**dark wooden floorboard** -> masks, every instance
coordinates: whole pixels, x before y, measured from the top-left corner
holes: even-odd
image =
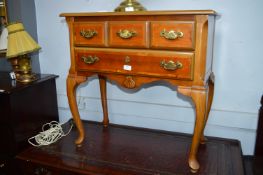
[[[17,156],[19,160],[27,160],[27,163],[33,163],[65,171],[76,172],[80,174],[91,174],[87,172],[95,174],[117,175],[121,174],[148,175],[152,174],[156,175],[160,174],[175,175],[180,175],[191,174],[187,163],[188,153],[191,143],[191,135],[175,133],[171,132],[157,131],[112,125],[105,129],[101,124],[90,122],[85,122],[85,126],[86,134],[84,142],[81,147],[75,146],[74,141],[77,137],[77,132],[74,130],[67,136],[63,138],[58,142],[49,146],[45,146],[38,148],[31,148]],[[237,140],[231,140],[216,138],[209,138],[207,144],[199,147],[198,159],[200,163],[200,171],[195,174],[210,175],[243,175],[244,173],[240,144]]]

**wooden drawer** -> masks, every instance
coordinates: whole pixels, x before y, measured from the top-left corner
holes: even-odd
[[[99,72],[112,73],[132,75],[140,75],[158,77],[164,77],[178,79],[182,79],[191,80],[193,72],[193,63],[194,53],[181,52],[161,51],[147,51],[147,50],[139,52],[138,50],[116,49],[84,49],[78,48],[75,50],[76,56],[76,63],[78,71],[84,71]]]
[[[170,22],[165,21],[161,22],[151,22],[150,26],[151,30],[151,38],[150,47],[153,48],[172,49],[176,48],[177,49],[189,49],[193,50],[194,48],[194,38],[195,34],[194,29],[194,22]]]
[[[130,22],[109,22],[109,46],[112,47],[120,47],[139,48],[146,48],[147,46],[147,40],[146,29],[147,23],[145,22],[136,22],[132,21]]]
[[[74,44],[77,46],[105,46],[105,23],[103,22],[77,22],[73,24],[74,26]]]

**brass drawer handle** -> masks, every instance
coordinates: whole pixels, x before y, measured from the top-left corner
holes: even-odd
[[[163,61],[160,62],[160,66],[166,70],[175,70],[179,69],[183,67],[183,64],[178,61],[175,62],[171,60],[167,62],[166,63],[164,59]]]
[[[182,33],[184,32],[178,32],[173,30],[167,31],[164,29],[160,32],[160,36],[165,38],[166,39],[170,40],[174,40],[178,38],[182,38],[184,34]]]
[[[82,56],[81,59],[87,64],[94,64],[94,63],[99,61],[99,58],[96,56],[92,57],[94,56],[89,55],[88,57]]]
[[[136,36],[136,32],[134,31],[130,31],[126,29],[122,30],[121,30],[116,33],[120,38],[124,39],[128,39],[134,37],[132,36]]]
[[[81,30],[80,33],[81,36],[85,38],[90,39],[97,35],[99,33],[97,31],[93,30]]]

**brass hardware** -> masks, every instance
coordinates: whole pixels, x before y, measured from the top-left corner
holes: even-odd
[[[132,77],[133,76],[127,76],[123,83],[125,87],[131,89],[135,88],[136,84]]]
[[[164,59],[163,61],[160,62],[160,66],[166,70],[175,70],[179,69],[183,67],[183,64],[178,61],[175,62],[171,60],[166,63]]]
[[[96,56],[92,57],[90,54],[88,57],[82,56],[81,59],[87,64],[94,64],[94,63],[99,61],[99,58]]]
[[[164,29],[160,32],[160,36],[165,38],[166,39],[170,40],[174,40],[178,38],[182,38],[184,34],[182,33],[184,32],[178,32],[173,30],[167,31]]]
[[[126,29],[122,30],[121,30],[118,32],[116,34],[123,39],[128,39],[134,37],[132,36],[136,36],[136,32],[134,31],[130,31]]]
[[[1,19],[5,21],[2,21],[6,23],[3,25],[6,25],[7,21],[7,5],[6,0],[1,0],[0,3],[0,17],[3,18]]]
[[[80,33],[81,36],[85,38],[90,39],[94,37],[94,36],[98,34],[98,32],[94,30],[81,30]]]
[[[114,11],[116,12],[120,12],[135,11],[146,11],[146,10],[140,3],[135,0],[126,0],[120,4]]]
[[[125,63],[128,63],[126,64],[130,63],[131,60],[129,56],[126,56],[125,59]]]
[[[27,56],[29,55],[23,55],[18,57],[12,58],[10,58],[9,61],[11,63],[14,73],[15,71],[16,80],[19,82],[24,83],[28,83],[37,80],[38,78],[35,73],[32,73],[32,69],[30,57]]]

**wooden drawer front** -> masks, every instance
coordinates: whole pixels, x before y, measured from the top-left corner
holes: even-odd
[[[112,47],[121,47],[140,48],[146,48],[147,46],[146,27],[147,23],[145,22],[109,22],[109,46]]]
[[[194,27],[194,22],[151,22],[151,46],[152,48],[156,48],[175,49],[173,48],[182,49],[189,49],[193,50],[194,48],[194,34],[195,36]]]
[[[75,45],[84,46],[105,46],[105,23],[103,22],[78,22],[74,23],[74,43]]]
[[[98,49],[76,49],[75,52],[76,52],[77,66],[78,71],[106,72],[111,73],[134,75],[139,75],[159,77],[165,77],[170,78],[192,80],[193,64],[194,53],[188,53],[165,51],[149,51],[127,50],[110,49],[106,51]],[[169,68],[180,63],[182,67],[175,70],[167,70],[164,68]],[[91,60],[95,58],[97,59],[91,63]],[[85,64],[84,59],[86,59],[86,62],[90,62]]]

